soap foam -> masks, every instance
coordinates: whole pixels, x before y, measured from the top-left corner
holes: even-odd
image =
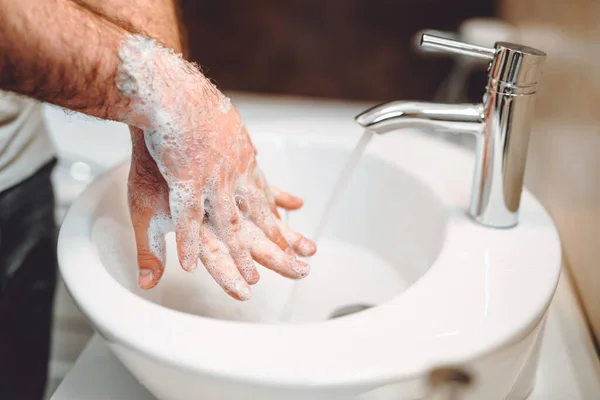
[[[131,112],[124,120],[143,129],[145,145],[169,187],[169,201],[171,216],[157,214],[151,220],[148,230],[148,237],[151,251],[164,265],[165,259],[164,235],[173,229],[186,235],[187,241],[178,243],[181,263],[190,270],[199,256],[206,260],[211,273],[222,286],[237,293],[241,297],[249,297],[249,293],[240,281],[239,271],[224,268],[224,264],[229,263],[229,250],[223,241],[230,235],[225,224],[218,226],[209,223],[217,217],[216,201],[225,205],[229,199],[235,209],[235,204],[224,192],[217,196],[217,187],[220,180],[221,165],[225,165],[225,174],[230,175],[230,163],[226,155],[214,154],[214,149],[218,149],[221,132],[218,114],[227,114],[232,110],[231,101],[214,87],[195,66],[154,40],[138,35],[131,35],[125,39],[119,52],[120,64],[117,79],[117,86],[123,95],[131,100]],[[218,243],[206,247],[200,244],[201,236],[215,235],[209,239]],[[210,232],[201,233],[204,214],[208,216]],[[240,120],[228,128],[239,131],[242,125]],[[241,143],[240,139],[236,138],[235,143]]]
[[[153,255],[164,265],[166,261],[165,239],[165,235],[170,232],[174,231],[175,228],[170,217],[165,214],[156,214],[151,218],[147,232],[149,248]]]
[[[215,93],[216,89],[196,68],[170,49],[164,48],[158,41],[139,35],[128,35],[119,50],[120,64],[117,79],[117,86],[123,95],[131,100],[131,114],[126,116],[126,122],[134,124],[139,124],[144,133],[144,138],[147,148],[169,186],[169,199],[172,221],[176,227],[181,222],[190,225],[186,219],[187,210],[199,208],[203,205],[198,203],[201,195],[198,191],[194,171],[203,170],[205,160],[196,158],[197,152],[187,150],[191,148],[202,148],[197,137],[185,134],[191,129],[203,131],[202,137],[217,135],[198,125],[196,120],[188,121],[190,113],[185,112],[190,107],[188,93],[184,88],[186,84],[198,84],[197,89],[210,93]],[[210,118],[210,113],[204,112],[202,125],[210,125],[214,118]],[[182,84],[181,96],[177,91],[173,92],[172,85]],[[220,98],[221,109],[225,109],[228,101]],[[157,221],[163,221],[165,216],[156,216]],[[212,176],[207,179],[214,182],[218,177]],[[205,185],[204,192],[208,188],[215,185]],[[198,111],[207,107],[198,107]]]
[[[221,93],[219,95],[219,109],[223,114],[227,114],[230,110],[232,105],[231,100],[226,96]]]
[[[263,174],[256,164],[254,148],[230,99],[224,95],[204,76],[196,65],[188,62],[172,50],[164,48],[158,41],[139,35],[128,35],[124,40],[119,52],[120,64],[117,75],[117,86],[123,96],[130,100],[129,110],[123,117],[124,122],[142,129],[147,149],[168,185],[170,216],[160,213],[152,218],[147,232],[151,251],[165,265],[165,234],[174,230],[188,238],[185,244],[179,243],[180,261],[190,269],[191,258],[200,256],[210,262],[206,269],[212,269],[211,274],[226,289],[235,291],[241,298],[249,294],[249,290],[239,273],[232,265],[227,243],[233,243],[232,236],[240,233],[231,224],[238,219],[242,227],[248,221],[248,214],[238,209],[237,204],[249,203],[263,206],[258,214],[261,219],[275,219],[268,206],[275,201]],[[269,246],[270,242],[262,235],[244,235],[257,246]],[[302,265],[292,261],[293,256],[288,254],[291,268],[302,269]],[[210,243],[216,241],[218,245],[205,246],[208,234]]]

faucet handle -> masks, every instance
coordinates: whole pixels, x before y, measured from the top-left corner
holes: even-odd
[[[421,37],[420,46],[431,51],[441,51],[456,54],[466,55],[490,61],[489,78],[490,85],[493,89],[510,95],[519,94],[530,94],[535,93],[537,84],[542,72],[544,62],[546,57],[546,53],[528,46],[506,42],[496,42],[493,48],[469,44],[424,33]]]
[[[420,42],[420,46],[425,49],[435,51],[439,51],[470,56],[491,61],[495,58],[496,51],[495,49],[476,45],[469,44],[455,40],[427,34],[422,34]]]

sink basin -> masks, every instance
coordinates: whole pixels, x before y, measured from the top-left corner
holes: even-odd
[[[161,282],[153,291],[141,291],[136,284],[135,244],[126,203],[127,163],[117,166],[92,183],[74,203],[63,222],[59,242],[59,262],[64,281],[77,304],[118,357],[159,400],[220,399],[328,399],[417,399],[427,395],[426,374],[431,367],[448,364],[465,366],[476,379],[466,398],[524,399],[533,386],[538,349],[543,332],[544,318],[558,281],[561,262],[560,244],[554,224],[541,205],[526,190],[522,199],[520,224],[513,229],[499,230],[476,225],[466,214],[473,167],[472,154],[417,131],[406,131],[384,137],[374,137],[324,231],[309,277],[295,283],[260,267],[261,281],[253,287],[253,299],[242,303],[229,298],[201,267],[191,275],[178,266],[173,235],[168,235],[167,269]],[[310,236],[314,232],[330,192],[361,131],[352,121],[324,117],[320,118],[256,120],[247,124],[259,153],[259,162],[270,182],[305,198],[305,208],[285,215],[293,228]]]

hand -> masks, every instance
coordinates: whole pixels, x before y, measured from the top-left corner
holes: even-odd
[[[302,200],[282,191],[270,188],[256,162],[256,152],[235,107],[192,65],[152,43],[136,43],[149,48],[132,47],[129,54],[121,54],[123,64],[121,88],[132,101],[132,119],[142,129],[132,129],[133,154],[129,179],[129,204],[138,248],[139,284],[142,288],[153,288],[162,276],[165,260],[165,233],[175,230],[180,265],[187,271],[194,271],[199,258],[213,278],[228,293],[241,301],[251,298],[250,285],[260,280],[254,261],[288,278],[302,278],[308,274],[310,268],[295,256],[312,256],[316,251],[315,244],[283,223],[277,211],[277,206],[292,210],[302,207]]]

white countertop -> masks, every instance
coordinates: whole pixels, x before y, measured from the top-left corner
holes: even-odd
[[[529,400],[584,400],[600,398],[600,367],[583,318],[567,274],[563,275],[549,313],[536,386]],[[50,400],[152,400],[153,398],[114,356],[98,336],[93,336],[73,368],[53,395]],[[59,155],[74,160],[83,160],[101,171],[126,159],[131,151],[127,127],[121,124],[88,119],[77,114],[66,114],[61,110],[49,107],[46,114]],[[314,114],[338,115],[346,118],[352,118],[370,104],[236,94],[230,94],[244,119],[279,117],[300,117],[309,113]],[[67,205],[83,188],[86,183],[58,176],[56,183],[59,202]]]

